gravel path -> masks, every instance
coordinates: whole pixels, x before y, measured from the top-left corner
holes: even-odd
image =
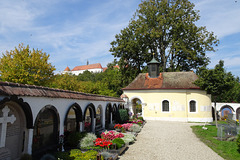
[[[223,160],[223,159],[203,143],[192,133],[192,129],[190,127],[194,123],[175,122],[153,121],[148,121],[145,125],[141,132],[137,135],[137,140],[134,144],[130,145],[127,151],[121,156],[119,156],[120,160]]]

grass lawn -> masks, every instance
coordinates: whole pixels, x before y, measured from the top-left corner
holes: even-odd
[[[218,154],[225,159],[230,160],[240,160],[240,154],[237,150],[237,146],[236,141],[221,141],[216,139],[217,135],[217,128],[214,126],[205,126],[209,129],[208,130],[204,130],[203,131],[202,126],[192,126],[191,128],[198,138],[202,141],[214,151]]]

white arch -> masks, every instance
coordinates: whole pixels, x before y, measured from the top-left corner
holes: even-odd
[[[139,96],[134,96],[130,98],[130,102],[132,102],[132,100],[137,99],[138,99],[143,103],[141,104],[145,103],[143,99]]]
[[[141,101],[142,109],[142,117],[145,118],[144,115],[144,108],[146,104],[145,103],[143,99],[139,96],[134,96],[130,98],[130,103],[129,108],[132,113],[134,113],[133,110],[132,105],[132,101],[135,99],[139,99]]]

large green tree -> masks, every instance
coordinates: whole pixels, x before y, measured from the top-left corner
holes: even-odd
[[[221,102],[225,101],[225,103],[227,99],[226,93],[230,93],[230,92],[234,87],[236,84],[236,80],[239,78],[235,79],[235,77],[230,73],[232,72],[226,72],[226,70],[224,68],[224,63],[221,59],[219,62],[220,63],[216,65],[214,69],[207,69],[204,67],[203,67],[198,71],[199,79],[194,82],[197,85],[202,89],[206,90],[208,94],[211,94],[212,96],[212,101],[214,101],[215,115],[215,117],[217,117],[216,106],[216,102]],[[218,127],[217,120],[216,121],[216,127]]]
[[[233,89],[236,84],[236,88],[237,87],[236,83],[238,83],[238,78],[235,78],[232,74],[231,72],[226,72],[226,70],[224,68],[224,63],[221,59],[218,64],[213,68],[215,69],[208,69],[204,67],[201,68],[197,73],[199,77],[199,79],[194,82],[197,85],[202,89],[206,90],[208,94],[211,94],[212,96],[212,101],[223,102],[231,102],[233,101],[229,99],[227,95],[226,97],[227,92]]]
[[[51,65],[52,64],[48,62],[50,56],[41,50],[30,49],[28,45],[26,47],[22,44],[19,44],[19,46],[14,48],[15,49],[2,54],[2,56],[0,59],[0,68],[1,80],[6,81],[18,83],[36,85],[40,85],[44,86],[48,84],[51,80],[54,75],[53,71],[55,70],[55,67]]]
[[[123,75],[135,74],[134,77],[145,67],[146,63],[150,61],[152,57],[149,53],[156,53],[156,58],[161,62],[161,71],[187,71],[205,66],[209,63],[209,58],[205,56],[207,51],[215,51],[213,47],[219,43],[213,32],[208,32],[206,27],[199,27],[195,24],[199,19],[200,17],[197,10],[194,10],[194,4],[186,0],[145,0],[140,4],[138,9],[126,28],[122,29],[120,33],[115,36],[115,40],[111,42],[111,46],[110,50],[118,62],[123,73]],[[124,77],[128,79],[128,76]]]

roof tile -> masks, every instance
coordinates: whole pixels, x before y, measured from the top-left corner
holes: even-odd
[[[56,89],[45,87],[32,85],[22,84],[7,82],[0,82],[0,95],[13,96],[23,96],[42,97],[58,98],[77,99],[83,100],[102,101],[120,102],[124,102],[123,100],[119,98],[106,96],[93,94],[89,94],[80,92],[66,90]]]
[[[84,70],[91,69],[96,69],[97,68],[102,69],[102,67],[100,63],[95,63],[97,64],[91,64],[87,65],[77,66],[72,69],[72,71]]]
[[[132,83],[131,83],[125,88],[122,89],[125,90],[132,90],[151,89],[200,89],[200,87],[192,83],[199,78],[197,76],[194,72],[164,72],[159,74],[159,77],[155,78],[150,78],[148,75],[148,73],[141,73],[134,79]]]

